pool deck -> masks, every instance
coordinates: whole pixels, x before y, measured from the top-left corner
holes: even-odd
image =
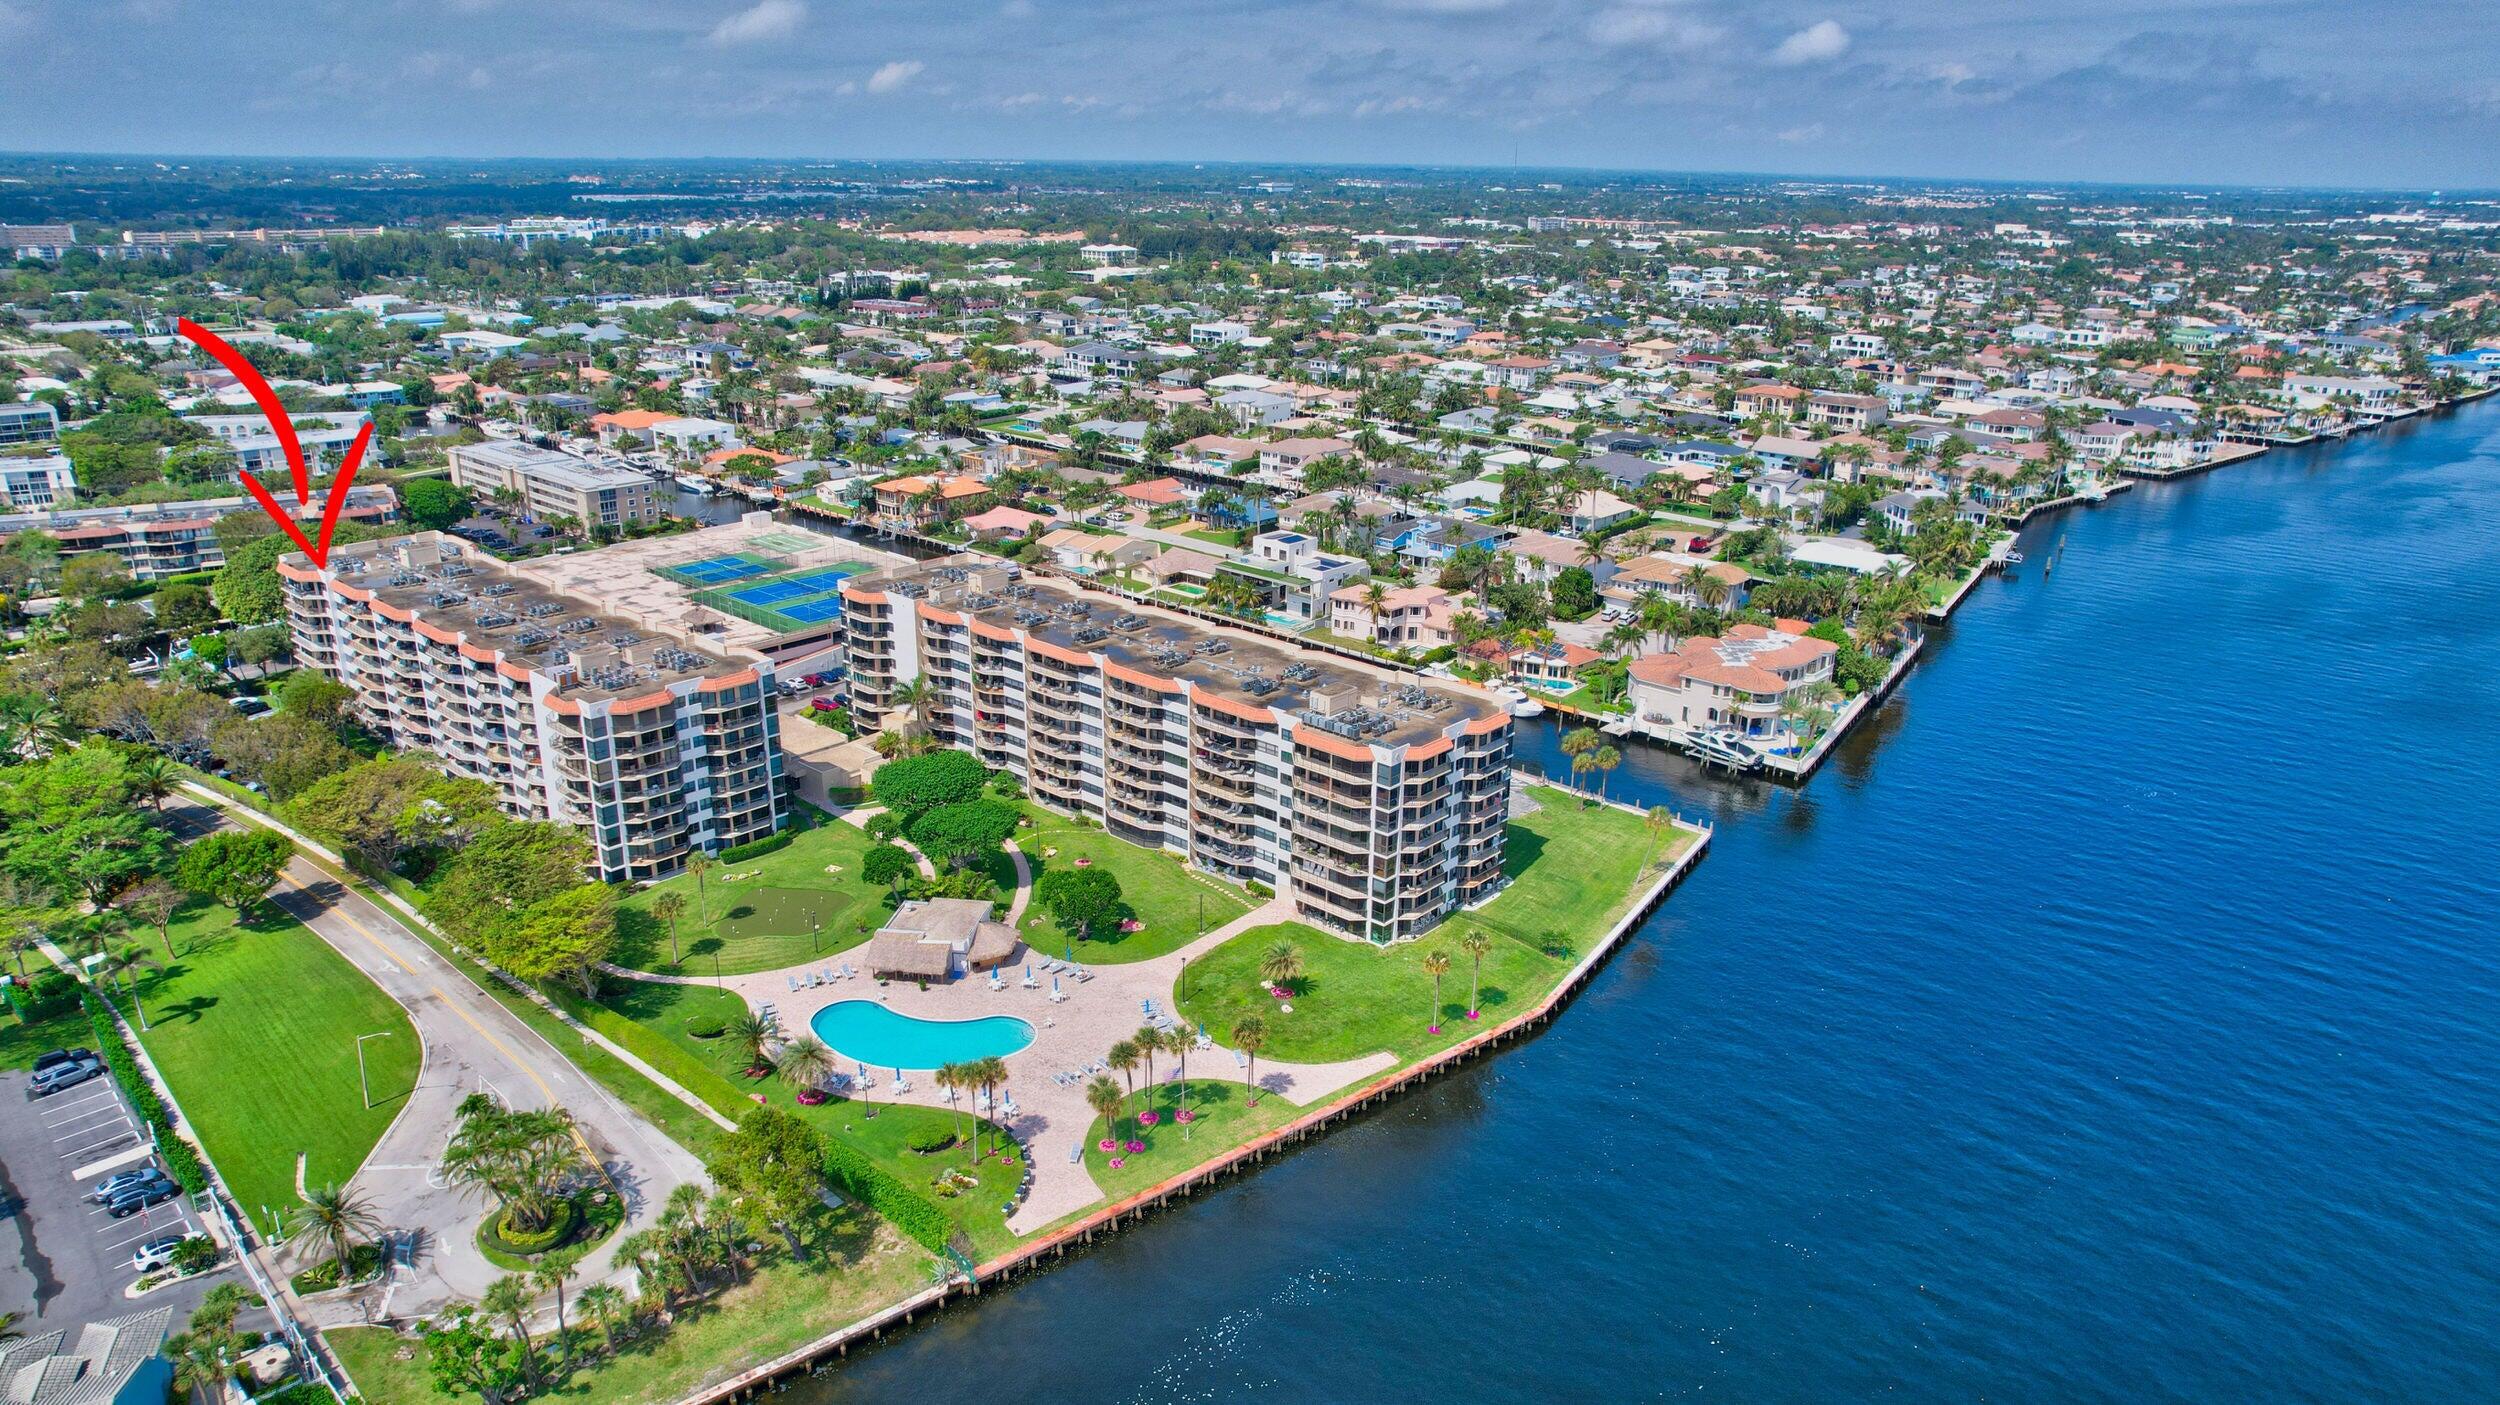
[[[1031,1233],[1103,1201],[1104,1193],[1071,1150],[1084,1144],[1093,1115],[1084,1100],[1082,1082],[1063,1087],[1050,1078],[1056,1072],[1085,1069],[1146,1022],[1140,1002],[1152,999],[1157,1010],[1171,1010],[1181,967],[1245,930],[1293,919],[1290,904],[1271,901],[1180,949],[1145,961],[1090,966],[1091,981],[1060,981],[1066,1000],[1051,1003],[1049,978],[1039,973],[1040,954],[1026,952],[1036,968],[1037,990],[1022,987],[1023,959],[1001,973],[1007,988],[993,992],[985,975],[923,990],[910,982],[879,983],[864,975],[794,992],[788,978],[841,960],[729,978],[725,984],[752,1005],[773,1004],[784,1031],[804,1031],[817,1009],[846,1000],[874,1000],[901,1014],[932,1020],[963,1020],[993,1015],[1022,1017],[1035,1029],[1031,1046],[1006,1058],[1017,1114],[1002,1121],[1030,1151],[1032,1179],[1027,1196],[1007,1226],[1019,1235]],[[1394,1065],[1394,1055],[1383,1051],[1357,1059],[1318,1065],[1260,1059],[1257,1065],[1259,1087],[1302,1106]],[[928,1070],[908,1070],[910,1089],[898,1099],[891,1092],[892,1069],[872,1069],[878,1080],[874,1099],[945,1107]],[[1221,1046],[1186,1060],[1191,1078],[1246,1082],[1246,1070]],[[1156,1060],[1156,1075],[1167,1081],[1182,1072],[1168,1057]]]

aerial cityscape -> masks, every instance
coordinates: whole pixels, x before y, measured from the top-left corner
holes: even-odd
[[[2340,14],[2228,66],[2247,12],[2092,38],[2075,18],[1880,16],[1443,0],[1358,5],[1288,61],[1274,13],[1205,39],[1004,5],[959,65],[928,17],[765,0],[604,18],[450,3],[435,35],[137,7],[0,19],[42,52],[0,89],[47,110],[0,151],[0,1072],[0,1393],[8,1404],[811,1400],[1061,1398],[2488,1399],[2500,1389],[2493,851],[2500,548],[2500,177],[2488,94],[2410,121],[2302,86],[2357,43]],[[1573,44],[1658,70],[1585,98],[1530,95]],[[83,52],[160,95],[109,112],[60,67]],[[2001,109],[2070,95],[2089,72],[2099,95],[2048,138]],[[1735,54],[1794,97],[1785,115],[1697,70]],[[2423,63],[2476,58],[2486,33],[2433,57],[2427,12],[2374,37]]]

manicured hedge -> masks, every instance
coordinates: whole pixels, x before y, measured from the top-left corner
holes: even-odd
[[[796,831],[786,829],[781,832],[752,842],[723,849],[716,854],[717,860],[724,863],[735,863],[775,852],[789,845],[793,839]]]
[[[825,1169],[829,1181],[843,1194],[868,1206],[933,1253],[944,1253],[955,1230],[952,1221],[933,1203],[851,1147],[820,1136],[826,1150]]]
[[[172,1179],[187,1193],[197,1195],[208,1188],[208,1176],[196,1150],[175,1132],[171,1113],[132,1055],[118,1022],[101,1003],[90,999],[85,1002],[100,1054],[114,1078],[144,1121],[154,1130],[157,1152]]]

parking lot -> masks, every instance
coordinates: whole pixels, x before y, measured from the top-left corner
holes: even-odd
[[[138,1278],[131,1259],[139,1245],[162,1236],[204,1233],[182,1195],[118,1220],[85,1196],[105,1176],[154,1164],[146,1127],[133,1115],[109,1074],[40,1099],[31,1096],[29,1074],[0,1073],[0,1279],[0,1310],[23,1310],[22,1330],[66,1328],[148,1306],[174,1305],[178,1323],[213,1283],[233,1273],[230,1266],[132,1301],[124,1292]]]

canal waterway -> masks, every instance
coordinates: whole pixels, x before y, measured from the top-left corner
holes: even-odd
[[[2030,527],[2024,565],[1979,589],[1890,702],[1802,789],[1708,779],[1656,747],[1631,745],[1611,793],[1715,819],[1712,853],[1550,1030],[1003,1291],[986,1294],[792,1389],[805,1402],[1002,1397],[1084,1401],[1718,1399],[2491,1401],[2500,1386],[2500,761],[2500,403],[2135,491]],[[1554,729],[1533,724],[1524,750],[1559,768]]]

